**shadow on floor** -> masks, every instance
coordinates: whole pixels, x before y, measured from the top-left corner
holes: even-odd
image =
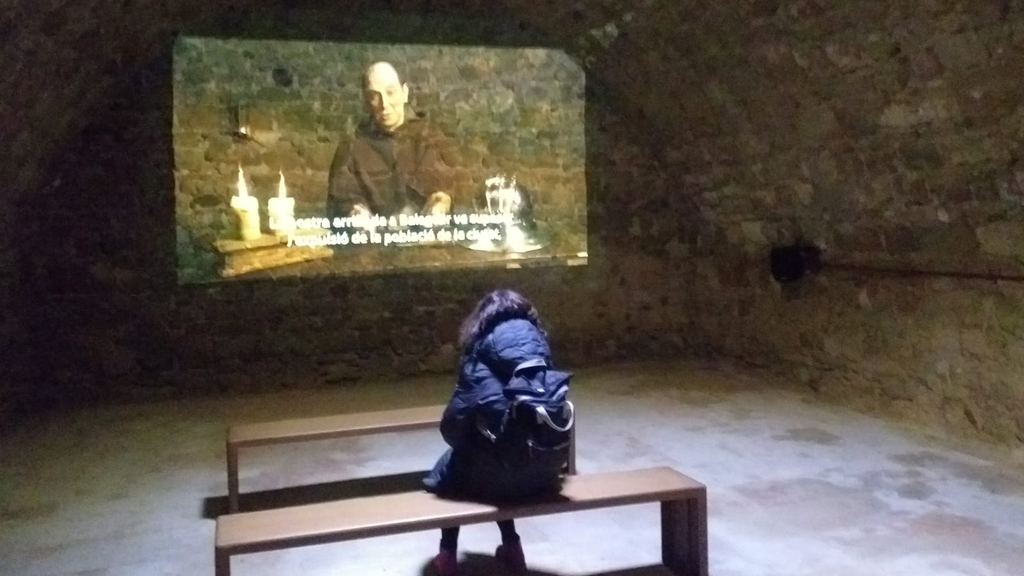
[[[459,564],[459,576],[503,576],[510,573],[491,555],[472,553],[465,553]],[[662,565],[652,565],[634,568],[589,574],[588,576],[672,576],[671,572]],[[518,573],[519,576],[562,576],[562,573],[531,569],[528,568],[525,573]],[[422,569],[422,576],[436,576],[428,561]]]
[[[343,499],[420,490],[422,486],[421,480],[429,471],[414,472],[354,479],[245,493],[240,494],[239,501],[240,512],[247,512],[292,506],[319,503]],[[228,499],[226,495],[205,497],[202,502],[201,517],[207,519],[215,519],[218,515],[228,514]]]

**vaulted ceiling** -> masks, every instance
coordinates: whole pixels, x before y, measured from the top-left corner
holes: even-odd
[[[0,139],[5,143],[0,173],[11,184],[6,190],[37,188],[41,183],[38,167],[89,122],[109,108],[112,91],[158,56],[176,32],[187,30],[217,30],[244,33],[245,22],[255,14],[315,9],[337,10],[341,21],[358,21],[362,14],[384,10],[396,13],[501,20],[542,37],[548,45],[559,46],[576,55],[611,91],[652,110],[650,90],[675,91],[674,77],[682,77],[684,43],[692,43],[699,19],[684,25],[682,19],[692,5],[714,3],[647,0],[637,2],[540,0],[394,0],[390,2],[286,0],[271,3],[253,0],[163,0],[156,2],[133,0],[10,0],[0,16],[0,33],[5,39],[0,66]],[[727,38],[731,30],[717,31]],[[663,107],[662,114],[671,115],[671,111]],[[710,44],[717,50],[722,42]]]

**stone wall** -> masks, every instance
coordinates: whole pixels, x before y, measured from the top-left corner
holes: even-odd
[[[154,135],[167,130],[170,65],[161,55],[174,31],[259,37],[299,29],[333,39],[367,39],[356,32],[358,19],[339,14],[312,25],[291,9],[319,4],[311,0],[280,3],[276,13],[263,3],[179,1],[150,5],[97,0],[43,10],[26,1],[3,15],[0,29],[13,35],[5,47],[1,135],[8,148],[0,172],[14,197],[16,231],[3,234],[4,298],[26,312],[18,321],[0,323],[0,336],[36,352],[29,364],[44,369],[32,385],[4,383],[4,388],[44,401],[341,383],[371,371],[392,374],[451,368],[451,339],[457,319],[486,288],[513,284],[537,298],[561,354],[571,363],[688,352],[740,359],[796,378],[831,398],[949,430],[1014,443],[1024,442],[1024,387],[1020,380],[1024,317],[1021,283],[966,278],[964,274],[1022,276],[1024,121],[1018,78],[1024,66],[1024,4],[1021,0],[832,2],[808,0],[585,2],[391,1],[386,7],[420,19],[419,28],[381,28],[390,41],[409,42],[430,29],[428,16],[457,15],[500,23],[496,46],[528,33],[569,51],[588,70],[587,154],[591,264],[585,268],[403,276],[338,280],[293,280],[176,288],[173,270],[172,148]],[[767,249],[802,238],[826,249],[823,273],[786,287],[769,279]],[[839,263],[894,270],[885,274],[838,268]],[[380,3],[350,2],[351,15]]]
[[[397,375],[452,371],[459,354],[454,344],[459,321],[485,291],[506,285],[519,289],[536,301],[547,323],[559,360],[571,366],[615,358],[673,354],[687,346],[677,335],[688,320],[682,293],[669,265],[635,247],[627,230],[636,182],[658,191],[660,173],[635,118],[614,108],[614,93],[595,82],[588,95],[585,119],[588,193],[593,200],[590,263],[585,267],[445,272],[346,278],[289,278],[200,286],[179,286],[175,279],[174,183],[175,153],[167,129],[172,110],[172,67],[169,52],[160,51],[153,60],[119,81],[107,94],[108,104],[42,168],[53,183],[44,191],[28,197],[23,214],[46,215],[29,219],[21,234],[27,282],[35,296],[32,321],[42,328],[35,342],[38,363],[46,369],[31,394],[34,405],[58,405],[87,400],[253,391],[290,387],[344,384],[368,375]]]
[[[83,134],[80,143],[63,151],[59,189],[32,202],[31,211],[48,214],[46,227],[36,227],[29,236],[33,241],[31,283],[40,294],[34,308],[34,322],[43,327],[37,352],[46,377],[33,391],[34,402],[52,406],[85,400],[254,391],[289,387],[342,385],[370,374],[396,376],[428,372],[451,372],[458,357],[455,340],[459,321],[485,291],[506,285],[521,290],[535,301],[544,316],[559,360],[571,366],[617,358],[675,354],[687,345],[676,336],[688,319],[678,281],[666,264],[631,247],[628,234],[595,232],[588,267],[422,273],[373,277],[281,279],[179,287],[175,279],[174,234],[166,225],[174,216],[168,188],[156,185],[170,179],[169,145],[151,129],[162,121],[159,113],[145,114],[157,104],[131,84],[120,97],[126,113],[105,116]],[[596,100],[589,123],[603,127],[588,151],[596,164],[630,167],[596,171],[593,193],[605,202],[593,218],[600,230],[621,231],[630,184],[652,169],[632,127]],[[123,162],[126,155],[163,160],[149,164]]]
[[[867,2],[765,1],[752,3],[747,14],[704,6],[701,17],[643,37],[678,62],[678,81],[638,102],[654,112],[673,99],[678,131],[665,152],[667,172],[694,196],[706,221],[695,245],[716,244],[713,257],[685,257],[698,337],[715,352],[788,373],[828,395],[914,421],[1016,443],[1024,442],[1024,380],[1020,378],[1024,283],[993,278],[1024,278],[1024,109],[1019,80],[1024,64],[1024,3],[1017,1],[973,2]],[[769,278],[768,248],[800,239],[824,248],[824,273],[794,286],[780,287]],[[644,213],[641,227],[667,252],[693,249],[666,217]],[[646,47],[622,42],[622,61],[644,58]]]

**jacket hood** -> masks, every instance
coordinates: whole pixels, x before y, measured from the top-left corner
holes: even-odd
[[[550,360],[550,348],[544,335],[538,327],[528,320],[522,319],[512,319],[504,322],[496,326],[482,342],[477,354],[504,378],[510,377],[515,367],[524,361],[539,358]]]

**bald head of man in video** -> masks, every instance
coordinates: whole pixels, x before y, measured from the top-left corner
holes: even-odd
[[[396,69],[389,62],[377,62],[368,67],[363,78],[363,94],[366,108],[381,130],[392,132],[401,127],[405,120],[406,107],[409,99],[409,89],[408,84],[402,82]]]
[[[327,207],[329,216],[417,214],[444,214],[450,211],[453,161],[454,155],[442,132],[430,123],[423,114],[412,110],[409,105],[410,87],[402,79],[397,69],[389,62],[380,61],[370,64],[364,71],[362,81],[362,97],[367,116],[359,125],[351,139],[343,139],[336,152],[330,168]]]

